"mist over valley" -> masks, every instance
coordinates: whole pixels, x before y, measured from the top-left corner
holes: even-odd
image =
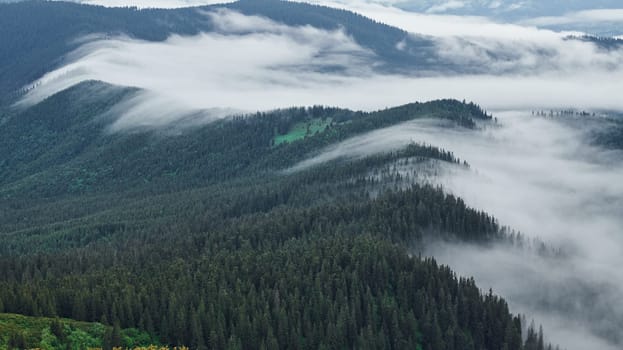
[[[540,3],[529,1],[392,1],[358,0],[312,1],[249,0],[233,1],[87,1],[1,1],[0,15],[0,349],[125,348],[186,346],[192,349],[378,348],[383,349],[619,349],[623,344],[623,181],[623,103],[620,97],[623,79],[623,46],[616,30],[622,19],[617,2]]]

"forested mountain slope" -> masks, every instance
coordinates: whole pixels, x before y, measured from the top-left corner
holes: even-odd
[[[296,108],[236,117],[207,124],[165,131],[148,129],[114,132],[108,128],[116,118],[106,112],[111,105],[131,96],[135,90],[111,87],[97,82],[87,82],[58,94],[38,105],[11,116],[0,129],[0,153],[3,159],[0,163],[1,230],[7,233],[4,248],[10,255],[11,237],[30,243],[22,245],[31,251],[48,248],[35,243],[36,237],[45,237],[49,229],[58,234],[71,227],[70,232],[84,240],[101,230],[93,226],[95,215],[104,215],[117,224],[104,222],[103,230],[124,231],[129,229],[125,218],[158,226],[164,211],[187,216],[197,204],[185,209],[186,203],[176,208],[180,195],[186,201],[193,199],[205,202],[197,207],[212,213],[224,211],[229,207],[249,206],[242,212],[264,211],[281,205],[294,206],[298,203],[307,204],[321,190],[331,194],[327,198],[317,197],[316,201],[329,202],[342,195],[350,195],[370,182],[370,172],[378,170],[399,159],[414,161],[431,158],[458,163],[450,153],[427,146],[413,145],[398,153],[362,160],[352,160],[342,167],[323,166],[289,174],[289,168],[333,143],[355,135],[415,118],[447,119],[459,127],[475,127],[475,120],[487,121],[491,119],[478,106],[451,100],[412,104],[371,113],[358,112],[326,107]],[[276,138],[289,132],[294,125],[321,119],[328,122],[327,128],[296,141],[275,145]],[[146,196],[156,196],[154,203],[164,202],[155,213],[145,209]],[[350,183],[355,178],[362,178],[360,183]],[[300,181],[310,188],[301,188]],[[83,232],[82,225],[91,228]],[[252,203],[256,197],[261,203]]]
[[[7,198],[19,190],[20,196],[50,196],[66,193],[100,192],[104,190],[135,189],[149,183],[148,187],[164,189],[186,187],[219,182],[241,176],[282,169],[293,165],[315,150],[354,135],[415,118],[437,118],[455,121],[459,125],[472,127],[475,119],[490,120],[479,107],[448,100],[413,104],[371,113],[321,107],[288,109],[248,116],[240,116],[197,126],[188,125],[177,128],[113,132],[109,128],[118,116],[107,113],[111,107],[132,96],[134,90],[113,87],[96,82],[87,82],[56,95],[40,104],[9,117],[0,130],[0,153],[4,155],[0,167],[0,196]],[[286,133],[295,123],[325,119],[330,127],[304,141],[275,145],[275,137]]]
[[[451,128],[474,128],[494,121],[476,105],[447,100],[413,104],[367,113],[326,107],[294,108],[231,118],[207,124],[168,129],[110,130],[116,116],[108,113],[110,106],[137,92],[89,81],[56,95],[27,110],[11,110],[0,129],[0,240],[0,311],[35,316],[61,317],[143,330],[165,344],[218,349],[292,348],[477,349],[543,349],[543,341],[533,329],[527,332],[519,317],[510,314],[506,302],[490,293],[483,294],[470,279],[459,278],[433,260],[411,255],[427,239],[459,240],[482,244],[506,241],[515,238],[487,214],[467,207],[462,200],[414,179],[428,176],[441,166],[469,167],[449,152],[419,144],[374,156],[343,159],[293,171],[292,166],[345,138],[417,118],[446,121]],[[325,126],[278,144],[274,140],[311,124]],[[406,165],[411,171],[407,174],[396,170]],[[114,345],[129,345],[120,339]]]

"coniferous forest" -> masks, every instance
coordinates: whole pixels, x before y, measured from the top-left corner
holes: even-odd
[[[448,268],[418,254],[422,243],[429,238],[483,244],[516,240],[514,233],[500,226],[491,215],[467,207],[464,202],[439,188],[415,181],[445,163],[454,167],[470,167],[450,152],[416,142],[405,148],[375,156],[339,159],[325,164],[297,169],[291,167],[328,145],[360,133],[418,118],[444,121],[452,128],[472,128],[495,121],[477,106],[451,100],[417,103],[370,113],[323,107],[289,109],[239,117],[174,131],[142,130],[118,133],[105,132],[109,121],[99,116],[113,103],[132,94],[134,90],[111,88],[97,99],[83,97],[103,84],[91,81],[61,93],[4,121],[1,131],[0,230],[0,312],[27,316],[69,319],[108,326],[95,341],[97,347],[132,346],[120,333],[134,328],[155,343],[197,349],[366,349],[545,349],[543,337],[510,312],[505,301],[489,291],[481,291],[472,279],[457,276]],[[314,120],[325,120],[326,128],[277,145],[274,140],[296,125]],[[24,337],[19,329],[0,340],[1,347],[41,348],[42,337]],[[408,165],[409,173],[398,171]]]
[[[616,92],[623,73],[623,38],[564,31],[565,25],[614,26],[622,21],[611,0],[590,6],[575,0],[562,17],[536,16],[553,9],[528,1],[401,1],[237,0],[219,4],[212,0],[116,0],[119,8],[99,0],[0,0],[0,350],[179,350],[332,349],[501,350],[619,349],[623,345],[620,266],[623,188],[617,180],[623,176],[623,106]],[[462,17],[486,4],[490,17]]]

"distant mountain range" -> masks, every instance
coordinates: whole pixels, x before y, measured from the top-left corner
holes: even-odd
[[[605,16],[603,10],[623,9],[623,3],[618,0],[598,0],[594,1],[578,0],[553,0],[547,1],[525,0],[462,0],[458,1],[422,0],[408,0],[394,5],[406,10],[418,12],[467,16],[483,16],[502,22],[508,22],[521,23],[555,30],[580,31],[599,36],[615,36],[623,34],[623,15],[614,13]]]
[[[546,16],[562,16],[571,12],[599,9],[615,9],[623,7],[621,1],[615,0],[596,0],[592,1],[582,0],[551,0],[547,1],[525,0],[464,0],[456,1],[434,0],[409,0],[398,2],[395,6],[419,12],[440,13],[494,17],[502,18],[512,20],[516,20]]]

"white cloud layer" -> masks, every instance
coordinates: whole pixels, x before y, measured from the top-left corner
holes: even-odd
[[[457,9],[465,7],[465,3],[463,1],[451,0],[437,5],[431,6],[426,12],[430,13],[434,13],[445,12],[452,9]]]
[[[49,96],[85,80],[99,80],[115,85],[139,87],[146,90],[150,96],[175,101],[183,115],[192,110],[217,108],[222,109],[234,108],[252,111],[294,104],[311,104],[315,92],[327,95],[335,95],[335,90],[343,84],[349,84],[371,74],[370,66],[374,61],[373,54],[357,45],[340,30],[329,32],[309,27],[288,27],[257,17],[248,17],[227,10],[211,14],[221,32],[188,37],[173,36],[165,42],[156,43],[120,38],[109,40],[99,40],[85,44],[70,56],[65,66],[44,76],[19,104],[26,105],[36,103]],[[142,111],[145,118],[170,121],[172,109],[149,108],[149,98],[135,99],[139,105],[130,108],[125,114]],[[252,34],[238,34],[253,29]]]
[[[468,205],[491,213],[503,224],[519,230],[526,236],[538,238],[555,247],[562,247],[567,255],[559,258],[540,257],[533,251],[504,247],[480,248],[449,244],[434,245],[427,252],[465,276],[474,276],[480,287],[486,289],[491,287],[509,301],[512,311],[522,313],[544,325],[550,340],[570,350],[591,349],[616,350],[623,342],[619,326],[623,320],[623,235],[623,182],[623,154],[604,150],[587,144],[587,132],[598,125],[582,121],[577,125],[533,116],[529,113],[507,112],[495,114],[501,120],[498,126],[475,131],[458,128],[448,128],[429,121],[413,121],[353,138],[327,149],[319,155],[300,164],[299,168],[342,157],[357,157],[396,149],[412,142],[431,144],[454,152],[457,157],[470,163],[472,169],[456,168],[430,180],[464,199]]]
[[[619,22],[623,23],[623,9],[595,9],[593,10],[589,10],[574,12],[561,16],[555,16],[539,17],[522,21],[522,24],[538,26],[551,26],[571,24],[591,24],[597,22]]]
[[[542,108],[623,109],[623,103],[618,92],[623,89],[623,51],[603,52],[590,43],[564,40],[550,32],[535,31],[533,40],[527,37],[510,41],[492,37],[474,37],[467,40],[454,37],[438,38],[438,54],[441,59],[461,65],[484,67],[490,74],[462,76],[443,75],[426,77],[380,74],[375,69],[378,58],[370,51],[360,46],[341,30],[325,31],[310,27],[289,27],[266,19],[224,10],[210,15],[221,32],[188,37],[173,36],[164,42],[147,42],[121,38],[88,42],[70,56],[64,66],[45,75],[20,103],[26,105],[36,103],[57,92],[85,80],[100,80],[115,85],[139,87],[147,92],[123,113],[132,117],[118,124],[131,126],[128,120],[147,119],[136,124],[157,126],[176,121],[174,111],[157,107],[159,103],[150,103],[148,96],[161,100],[166,99],[179,107],[181,117],[193,110],[210,110],[211,117],[222,117],[224,110],[256,111],[290,106],[324,104],[356,109],[371,110],[421,100],[453,98],[475,101],[490,109]]]
[[[560,38],[565,35],[546,30],[540,30],[534,27],[512,24],[498,23],[484,17],[447,15],[431,13],[419,13],[402,10],[396,7],[390,2],[384,2],[353,0],[316,0],[311,2],[321,5],[344,9],[355,12],[383,23],[400,28],[408,32],[436,36],[482,37],[517,40],[522,39]],[[295,0],[301,2],[309,2],[302,0]]]

